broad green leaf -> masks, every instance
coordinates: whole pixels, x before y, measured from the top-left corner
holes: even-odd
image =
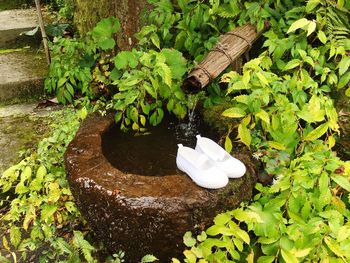
[[[245,116],[246,115],[245,111],[241,108],[235,107],[231,108],[230,108],[226,110],[222,113],[222,116],[232,118],[240,118]]]
[[[200,242],[202,242],[207,239],[207,233],[206,235],[205,231],[202,231],[200,235],[197,235],[197,240]]]
[[[287,263],[299,263],[299,262],[296,256],[294,255],[290,252],[284,249],[281,249],[281,253],[282,257],[285,261]]]
[[[309,13],[313,10],[320,4],[321,0],[309,0],[307,3],[306,8],[306,12]]]
[[[342,258],[344,257],[344,255],[338,243],[328,236],[327,235],[324,239],[325,242],[330,250],[336,255]]]
[[[344,189],[349,192],[350,192],[350,185],[349,178],[339,175],[334,175],[330,177],[332,178],[332,180]]]
[[[156,33],[152,33],[150,37],[151,40],[154,45],[159,49],[160,49],[160,40],[157,34]]]
[[[187,62],[185,58],[183,57],[182,53],[177,50],[173,49],[162,49],[161,53],[166,59],[166,64],[170,67],[172,74],[172,78],[175,79],[181,79],[187,71]]]
[[[312,141],[317,139],[319,138],[326,133],[329,127],[329,123],[327,122],[323,124],[322,124],[315,129],[308,133],[304,139],[304,140],[308,141]]]
[[[109,38],[107,39],[106,39],[99,41],[99,45],[103,51],[104,50],[113,49],[115,47],[116,43],[114,39],[110,38]]]
[[[290,33],[296,31],[298,29],[304,28],[305,27],[309,25],[310,21],[305,18],[302,18],[298,20],[293,23],[288,30],[287,33]]]
[[[196,239],[192,237],[192,234],[189,230],[188,233],[187,231],[183,237],[183,243],[188,247],[193,247],[196,243]]]
[[[309,254],[311,250],[311,248],[306,248],[304,249],[299,249],[292,252],[297,258],[307,257],[306,256],[308,255],[309,255]]]
[[[348,84],[349,84],[350,80],[350,71],[346,73],[340,77],[337,88],[340,89],[344,87]]]
[[[245,126],[241,124],[243,123],[241,123],[238,128],[238,138],[248,147],[250,147],[251,141],[251,137],[250,130]]]
[[[302,62],[298,59],[292,59],[294,60],[290,60],[285,66],[283,70],[286,71],[294,68],[300,65],[301,63]]]
[[[341,226],[339,229],[337,236],[337,242],[342,242],[349,238],[350,236],[350,227],[348,226]]]
[[[256,116],[266,123],[269,124],[270,124],[270,118],[267,112],[262,109],[256,114],[254,115]]]
[[[183,253],[188,261],[188,263],[196,263],[197,258],[195,254],[193,252],[189,250],[185,250]]]
[[[219,225],[214,225],[210,227],[206,230],[207,235],[214,236],[221,234],[225,236],[231,236],[235,235],[235,231],[225,226]]]
[[[217,215],[214,219],[215,226],[216,225],[224,225],[230,221],[231,221],[231,217],[227,214],[225,213],[224,213]]]
[[[327,38],[325,34],[322,30],[320,30],[317,35],[320,41],[324,44],[326,44],[327,40]]]
[[[345,56],[345,58],[344,56],[340,62],[339,62],[338,66],[339,70],[339,74],[342,75],[349,69],[350,65],[350,56]]]
[[[312,21],[310,21],[309,25],[308,23],[307,32],[307,36],[311,35],[315,30],[316,28],[316,22]]]
[[[145,263],[154,262],[158,260],[155,256],[151,255],[146,255],[141,259],[141,263]]]

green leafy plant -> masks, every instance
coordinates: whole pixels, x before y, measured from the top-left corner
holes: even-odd
[[[151,125],[156,126],[162,121],[164,114],[163,107],[165,102],[168,111],[173,113],[180,118],[183,118],[187,112],[184,92],[180,89],[182,77],[187,70],[187,64],[181,53],[173,49],[164,49],[159,52],[153,51],[146,52],[130,51],[123,51],[117,54],[115,58],[115,68],[111,73],[112,84],[117,85],[118,90],[113,97],[113,107],[117,112],[115,117],[116,121],[121,123],[121,128],[124,129],[131,125],[133,130],[144,130],[148,120]]]
[[[115,18],[110,17],[99,22],[90,34],[89,34],[82,40],[61,38],[57,38],[54,42],[52,50],[53,55],[48,78],[45,81],[45,89],[50,93],[56,93],[58,99],[62,104],[72,103],[76,95],[80,94],[92,98],[96,97],[101,93],[105,92],[104,88],[99,85],[104,80],[105,76],[101,77],[99,73],[99,67],[105,68],[109,67],[106,61],[110,55],[105,55],[105,52],[112,52],[115,47],[116,43],[114,39],[114,34],[120,30],[120,26],[119,21]]]

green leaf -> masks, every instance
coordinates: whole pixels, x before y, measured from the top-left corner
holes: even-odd
[[[295,256],[290,252],[284,249],[281,249],[281,253],[282,257],[285,261],[287,263],[299,263],[299,262],[296,256]]]
[[[103,51],[104,50],[113,49],[115,47],[116,43],[114,39],[110,38],[106,39],[105,39],[101,41],[99,41],[99,45]]]
[[[154,262],[158,260],[155,256],[148,254],[149,255],[145,255],[141,260],[141,263],[145,263]]]
[[[270,263],[274,262],[275,258],[275,256],[261,256],[260,258],[259,256],[257,263]]]
[[[172,78],[180,80],[184,75],[187,71],[187,62],[180,51],[173,49],[161,49],[163,50],[159,53],[164,56],[166,60],[166,64],[170,67],[172,74]]]
[[[250,147],[251,141],[251,137],[250,130],[245,126],[241,123],[238,128],[238,137],[241,141],[242,142],[248,147]]]
[[[228,137],[230,136],[226,136],[225,141],[225,149],[229,154],[232,150],[232,142],[230,138]]]
[[[320,4],[321,0],[309,0],[307,3],[306,8],[305,8],[307,13],[309,13],[313,10]]]
[[[344,255],[338,243],[331,238],[327,236],[327,237],[324,238],[324,240],[327,245],[332,252],[336,255],[342,258],[344,257]]]
[[[332,180],[344,189],[349,192],[350,192],[350,184],[349,179],[343,176],[339,175],[335,175],[331,176]]]
[[[20,228],[12,225],[10,228],[10,240],[12,245],[16,248],[18,247],[21,242],[22,239],[21,234]]]
[[[338,66],[339,70],[339,74],[342,75],[349,69],[350,65],[350,56],[345,56],[345,58],[344,56],[340,62],[339,62]]]
[[[308,23],[307,32],[307,36],[311,35],[316,29],[316,22],[312,21],[310,21],[309,25]]]
[[[294,60],[290,60],[285,66],[283,70],[286,71],[294,68],[300,65],[301,63],[302,62],[298,59],[292,59]]]
[[[339,81],[338,83],[338,87],[336,88],[340,89],[346,86],[350,81],[350,71],[341,76]]]
[[[189,250],[185,250],[183,253],[185,256],[187,260],[187,263],[196,263],[197,258],[195,254],[191,251]]]
[[[44,221],[48,219],[53,216],[53,215],[56,211],[58,208],[58,206],[56,205],[44,204],[42,207],[41,216],[41,220]]]
[[[159,49],[160,49],[160,40],[157,34],[156,33],[152,33],[150,37],[151,40],[154,45]]]
[[[121,29],[119,21],[117,18],[111,16],[111,17],[101,20],[95,27],[92,31],[92,36],[97,39],[105,38],[109,38],[112,37],[112,34],[117,33]]]
[[[197,240],[200,242],[202,242],[207,239],[207,233],[206,235],[205,231],[202,231],[200,235],[197,235]]]
[[[315,129],[308,133],[304,139],[304,140],[308,141],[312,141],[317,139],[319,138],[326,133],[329,127],[329,123],[327,122],[319,126]]]
[[[270,118],[267,112],[262,109],[256,114],[254,115],[259,118],[263,121],[268,124],[270,124]]]
[[[327,38],[325,34],[322,30],[320,30],[317,35],[320,41],[324,44],[326,44],[327,40]]]
[[[224,225],[229,222],[231,221],[231,217],[227,214],[225,213],[224,213],[217,215],[214,219],[215,226],[216,225]]]
[[[240,108],[236,107],[232,107],[234,108],[230,108],[226,110],[222,113],[222,116],[232,118],[240,118],[245,116],[246,114],[244,110]]]
[[[350,97],[350,87],[345,91],[345,95],[348,97]]]
[[[309,25],[310,21],[305,18],[302,18],[298,20],[293,23],[288,30],[287,33],[295,32],[298,28],[299,29],[303,28]]]
[[[183,243],[188,247],[193,247],[196,243],[196,239],[192,237],[192,234],[189,230],[188,233],[187,231],[183,237]]]

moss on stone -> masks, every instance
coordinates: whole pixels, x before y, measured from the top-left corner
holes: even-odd
[[[233,126],[238,125],[238,121],[235,119],[229,118],[222,116],[222,112],[231,106],[229,102],[224,102],[224,103],[217,105],[211,107],[207,109],[203,109],[202,116],[203,114],[203,120],[211,127],[215,130],[217,130],[221,135],[227,133],[228,129]]]

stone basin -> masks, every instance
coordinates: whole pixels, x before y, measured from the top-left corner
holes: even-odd
[[[126,171],[116,167],[118,160],[113,165],[104,154],[103,145],[103,136],[114,127],[113,116],[102,117],[93,113],[82,124],[74,139],[69,146],[65,155],[65,163],[71,190],[83,215],[95,233],[97,238],[103,242],[110,252],[115,252],[120,249],[126,251],[126,262],[138,262],[144,254],[153,254],[159,258],[161,262],[169,262],[171,257],[180,256],[184,248],[182,243],[184,232],[189,231],[199,232],[211,224],[214,217],[220,212],[237,207],[242,201],[250,198],[257,178],[254,162],[250,155],[241,150],[235,156],[241,159],[247,166],[247,173],[243,178],[231,180],[227,187],[217,190],[209,190],[199,187],[193,183],[189,177],[178,171],[169,169],[169,174],[159,174],[155,176],[136,174],[136,170]],[[114,140],[124,140],[116,135]]]

